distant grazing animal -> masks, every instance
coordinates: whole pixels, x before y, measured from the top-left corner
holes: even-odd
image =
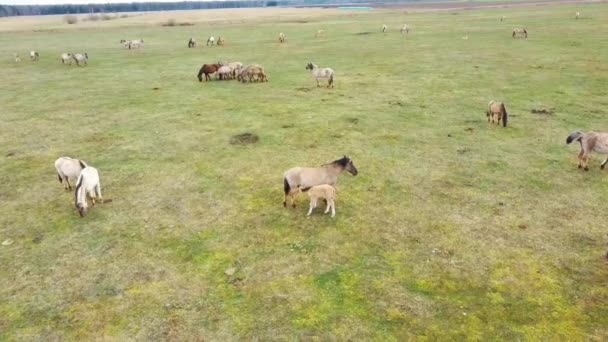
[[[188,48],[192,48],[196,47],[196,43],[195,39],[191,38],[190,37],[188,44]]]
[[[219,36],[217,42],[217,44],[215,45],[221,46],[225,45],[225,40],[223,36]]]
[[[501,16],[500,20],[502,23],[505,19],[506,20],[507,17],[505,16]]]
[[[99,175],[98,170],[90,166],[86,166],[81,172],[78,178],[75,191],[75,205],[78,210],[81,217],[85,216],[88,210],[87,197],[91,199],[93,205],[95,205],[97,199],[99,199],[100,203],[104,203],[101,192]]]
[[[579,19],[580,15],[580,12],[576,12],[575,17],[577,19]]]
[[[468,35],[466,35],[461,38],[464,40],[468,40],[469,39]]]
[[[387,32],[388,28],[388,27],[385,23],[382,27],[382,32],[385,33]]]
[[[210,36],[207,41],[206,44],[207,46],[212,45],[214,45],[215,41],[215,38],[212,36]]]
[[[409,34],[410,28],[407,24],[403,24],[403,25],[400,30],[401,35],[402,34],[406,34],[407,36],[408,32]]]
[[[327,203],[326,208],[324,212],[326,214],[331,210],[331,217],[335,217],[335,208],[336,188],[333,186],[328,184],[324,184],[311,187],[308,191],[308,195],[310,199],[309,212],[308,210],[307,216],[311,216],[313,209],[317,208],[317,203],[319,199],[325,199]]]
[[[501,119],[503,123],[503,127],[507,127],[508,115],[504,103],[493,100],[489,102],[488,107],[486,114],[488,121],[494,123],[495,121],[499,126]]]
[[[253,64],[241,69],[239,76],[239,80],[244,83],[248,82],[257,81],[264,82],[264,81],[268,82],[268,78],[262,65],[257,64]]]
[[[38,61],[40,57],[39,53],[36,51],[30,51],[30,57],[31,61]]]
[[[315,37],[319,38],[322,37],[326,37],[326,34],[324,30],[318,30],[316,34],[315,33]]]
[[[14,53],[14,57],[15,63],[20,63],[21,61],[20,55],[18,53]]]
[[[228,66],[230,69],[232,78],[236,79],[240,72],[243,67],[243,64],[240,62],[233,62],[229,63],[223,62],[218,62],[218,65],[223,66]]]
[[[139,39],[135,40],[130,40],[128,43],[128,48],[130,49],[134,49],[142,47],[144,43],[144,40],[142,39]]]
[[[514,28],[512,34],[512,38],[516,38],[518,36],[522,37],[527,38],[528,36],[527,30],[524,28]]]
[[[73,54],[72,57],[75,62],[76,60],[77,65],[80,66],[83,64],[86,65],[88,65],[88,60],[89,58],[87,53],[83,53],[85,54]]]
[[[131,42],[132,41],[128,40],[121,39],[120,42],[124,47],[125,48],[129,48],[129,46]]]
[[[59,182],[63,184],[65,190],[71,190],[72,188],[69,182],[69,178],[77,179],[81,172],[87,165],[84,161],[67,157],[60,157],[54,163],[56,171],[58,176]]]
[[[215,73],[221,67],[217,64],[204,64],[199,71],[199,72],[197,76],[199,80],[199,82],[202,82],[202,76],[204,73],[205,77],[205,81],[207,81],[211,80],[211,79],[210,75]]]
[[[295,209],[295,197],[299,191],[307,192],[312,187],[318,185],[327,184],[331,186],[335,186],[339,175],[345,170],[355,176],[359,173],[350,157],[344,156],[344,157],[316,168],[304,167],[294,167],[288,170],[284,174],[284,199],[283,206],[287,207],[287,197],[290,196],[291,204]]]
[[[61,56],[62,65],[63,64],[67,64],[71,65],[73,60],[72,55],[71,53],[63,53]]]
[[[306,67],[307,70],[311,70],[312,74],[316,81],[319,88],[319,79],[322,79],[326,78],[328,79],[328,83],[327,87],[328,89],[331,85],[332,89],[334,86],[334,71],[330,68],[318,68],[317,64],[312,63],[308,63]]]
[[[279,41],[280,43],[284,43],[286,40],[284,33],[281,32],[279,35]]]
[[[578,168],[583,167],[585,171],[588,171],[588,161],[590,153],[593,151],[603,154],[608,154],[608,133],[604,132],[593,132],[583,133],[579,131],[574,131],[567,137],[566,141],[568,145],[574,141],[580,141],[581,149],[578,156]],[[608,157],[606,157],[599,167],[603,170],[608,162]]]
[[[224,66],[220,66],[217,71],[217,75],[218,75],[220,80],[227,80],[231,78],[233,73],[232,74],[232,70],[229,66],[225,65]]]

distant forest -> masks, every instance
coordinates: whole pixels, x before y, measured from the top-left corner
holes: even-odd
[[[0,17],[13,16],[36,15],[78,14],[87,13],[104,13],[127,12],[158,11],[185,10],[215,9],[222,8],[239,8],[262,7],[285,6],[322,6],[346,4],[358,4],[369,3],[369,0],[261,0],[230,0],[226,1],[195,1],[171,2],[118,3],[94,4],[87,4],[77,5],[73,4],[51,5],[0,5]],[[388,0],[387,2],[398,2],[398,0]],[[421,0],[411,0],[409,1],[416,2]]]

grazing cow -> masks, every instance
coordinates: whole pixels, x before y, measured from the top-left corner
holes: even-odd
[[[197,75],[199,82],[202,82],[202,76],[204,73],[205,77],[205,81],[207,81],[211,80],[211,79],[210,75],[216,73],[217,71],[220,67],[218,64],[204,64],[200,69]]]
[[[501,119],[503,123],[503,127],[507,127],[508,115],[504,103],[493,100],[489,102],[488,107],[486,114],[488,122],[496,122],[499,126]]]
[[[331,215],[332,218],[335,217],[335,207],[336,189],[334,186],[327,184],[321,184],[323,185],[312,186],[308,191],[308,195],[310,199],[309,212],[308,210],[307,216],[311,216],[313,209],[317,208],[317,203],[319,199],[325,199],[327,203],[326,208],[324,212],[326,214],[331,210],[332,214]]]
[[[603,154],[608,154],[608,133],[602,132],[593,132],[583,133],[579,131],[574,131],[567,137],[566,141],[568,145],[574,141],[580,141],[581,149],[578,156],[578,168],[584,168],[585,171],[588,171],[588,161],[590,153],[593,151]],[[608,162],[608,156],[601,162],[600,168],[603,169]]]
[[[38,52],[36,51],[30,51],[30,57],[31,61],[39,61],[40,56]]]
[[[514,28],[512,34],[512,38],[521,37],[527,38],[528,36],[527,30],[524,28]]]
[[[88,165],[83,161],[78,159],[74,159],[69,157],[60,157],[55,161],[54,165],[58,176],[59,182],[63,184],[65,190],[71,190],[72,188],[69,182],[69,178],[75,179],[79,176],[81,172]]]
[[[98,197],[101,204],[103,200],[100,187],[100,180],[98,170],[90,166],[86,166],[81,172],[77,181],[75,193],[75,205],[78,210],[81,217],[85,216],[88,210],[87,197],[91,199],[94,206]]]
[[[292,207],[296,208],[295,201],[295,197],[299,191],[307,192],[312,187],[318,185],[327,184],[331,186],[335,186],[339,176],[344,170],[355,176],[359,173],[350,157],[344,156],[344,157],[316,168],[304,167],[295,167],[291,168],[284,173],[284,199],[283,206],[287,207],[287,197],[290,197]]]
[[[317,87],[321,86],[319,85],[319,79],[323,79],[327,78],[328,79],[328,83],[327,87],[328,89],[331,85],[332,89],[334,86],[334,73],[333,69],[329,68],[318,68],[317,64],[312,63],[308,63],[306,67],[307,70],[311,70],[314,79],[315,79],[317,83]]]

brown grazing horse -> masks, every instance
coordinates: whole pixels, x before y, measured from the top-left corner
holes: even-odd
[[[578,131],[574,131],[568,136],[566,141],[568,145],[574,141],[580,141],[581,149],[578,156],[579,161],[578,164],[578,168],[584,168],[585,171],[588,171],[588,162],[589,154],[593,151],[603,154],[608,154],[608,133],[602,132],[593,132],[583,133]],[[600,166],[602,170],[608,162],[608,157],[606,157]]]
[[[217,64],[204,64],[199,71],[197,76],[199,80],[199,82],[202,82],[202,75],[205,74],[205,81],[211,80],[211,78],[209,75],[213,74],[218,70],[220,66]]]
[[[488,121],[493,123],[496,122],[499,126],[502,118],[503,123],[503,127],[507,127],[508,115],[504,103],[493,100],[489,102],[488,107],[486,114]]]

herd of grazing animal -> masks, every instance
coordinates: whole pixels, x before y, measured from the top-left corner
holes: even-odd
[[[301,192],[307,192],[310,200],[307,216],[310,216],[321,198],[326,201],[325,214],[331,212],[331,217],[335,216],[336,185],[338,177],[344,170],[356,176],[358,172],[351,158],[345,156],[320,167],[294,167],[284,172],[284,198],[283,205],[287,207],[287,197],[291,199],[291,204],[295,209],[295,196]],[[81,217],[85,216],[89,208],[88,199],[94,206],[97,201],[103,203],[98,170],[81,160],[62,156],[54,162],[58,178],[66,191],[73,190],[70,179],[75,180],[75,205]],[[211,81],[214,74],[216,79],[223,80],[235,79],[241,82],[263,82],[268,80],[264,67],[258,64],[244,65],[240,62],[220,62],[211,64],[204,64],[196,76],[201,83],[204,75],[205,81]],[[581,144],[578,166],[587,172],[589,155],[593,151],[603,154],[608,154],[608,133],[596,132],[583,133],[575,130],[566,139],[567,144],[577,141]],[[506,127],[508,122],[508,114],[504,103],[492,100],[488,104],[486,114],[488,122]],[[320,68],[310,61],[305,68],[311,72],[318,88],[322,79],[328,79],[327,87],[334,87],[335,76],[332,68]],[[63,64],[70,65],[74,62],[79,66],[88,64],[88,53],[63,53],[60,59]],[[144,39],[120,40],[124,47],[130,49],[137,49],[143,47]],[[220,35],[217,40],[213,36],[209,36],[205,45],[210,46],[215,44],[221,46],[225,44],[225,39]],[[526,28],[513,28],[512,37],[529,37]],[[36,51],[30,51],[30,61],[39,61],[41,55]],[[411,28],[404,23],[400,29],[400,34],[407,35]],[[327,37],[324,30],[318,30],[314,37],[321,38]],[[188,48],[193,48],[197,46],[195,38],[189,38]],[[280,32],[279,43],[286,43],[285,33]],[[22,62],[19,54],[14,52],[14,59],[16,63]],[[603,170],[608,163],[608,155],[600,165]],[[383,24],[381,30],[384,33],[388,32],[388,25]],[[576,11],[575,18],[579,19],[581,13]],[[500,16],[500,22],[506,20],[506,16]],[[468,34],[461,39],[468,40]]]

